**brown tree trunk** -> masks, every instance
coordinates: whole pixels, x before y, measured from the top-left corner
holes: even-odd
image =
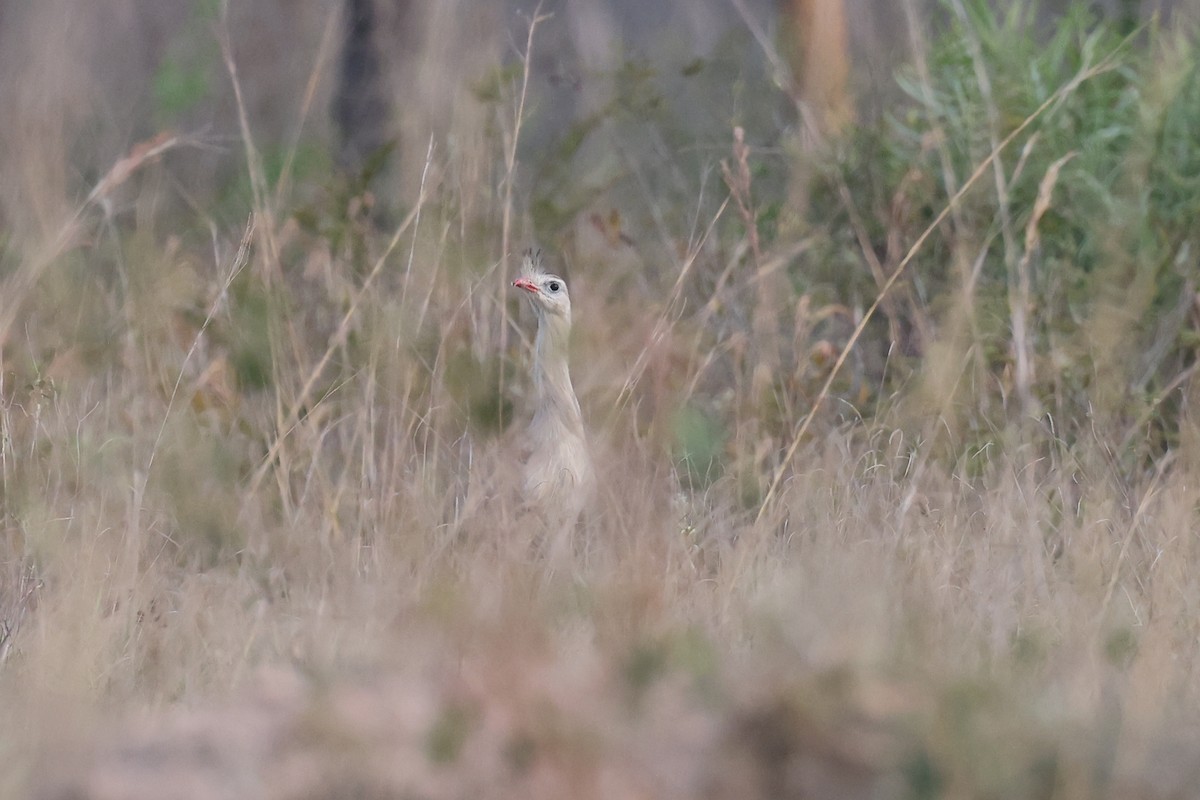
[[[849,60],[845,0],[779,0],[779,7],[788,55],[795,82],[796,100],[803,104],[820,134],[837,133],[854,118],[854,104],[848,90]]]

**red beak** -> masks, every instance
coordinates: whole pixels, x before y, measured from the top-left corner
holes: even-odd
[[[535,284],[524,278],[519,278],[514,280],[512,285],[517,288],[523,289],[532,293],[537,293],[539,290]]]

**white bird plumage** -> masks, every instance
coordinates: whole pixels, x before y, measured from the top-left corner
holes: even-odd
[[[566,283],[563,279],[542,269],[539,254],[531,251],[525,257],[522,274],[512,285],[524,291],[536,315],[538,324],[532,368],[536,407],[526,440],[530,452],[524,468],[523,490],[526,501],[550,518],[573,524],[586,503],[593,484],[593,470],[579,403],[574,390],[569,369],[569,340],[571,328],[571,305]]]

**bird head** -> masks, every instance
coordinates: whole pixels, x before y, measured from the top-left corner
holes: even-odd
[[[542,271],[535,255],[526,255],[525,269],[521,277],[513,281],[513,286],[526,292],[535,310],[539,315],[546,314],[570,319],[570,301],[566,283],[562,277]]]

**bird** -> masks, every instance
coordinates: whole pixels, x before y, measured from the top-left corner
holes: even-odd
[[[524,292],[537,318],[532,370],[535,410],[524,440],[529,452],[524,467],[522,486],[523,499],[548,521],[570,526],[577,521],[589,498],[594,485],[594,471],[580,406],[571,379],[569,367],[569,340],[572,322],[570,297],[565,279],[542,269],[540,251],[530,250],[525,254],[522,273],[511,285]]]

